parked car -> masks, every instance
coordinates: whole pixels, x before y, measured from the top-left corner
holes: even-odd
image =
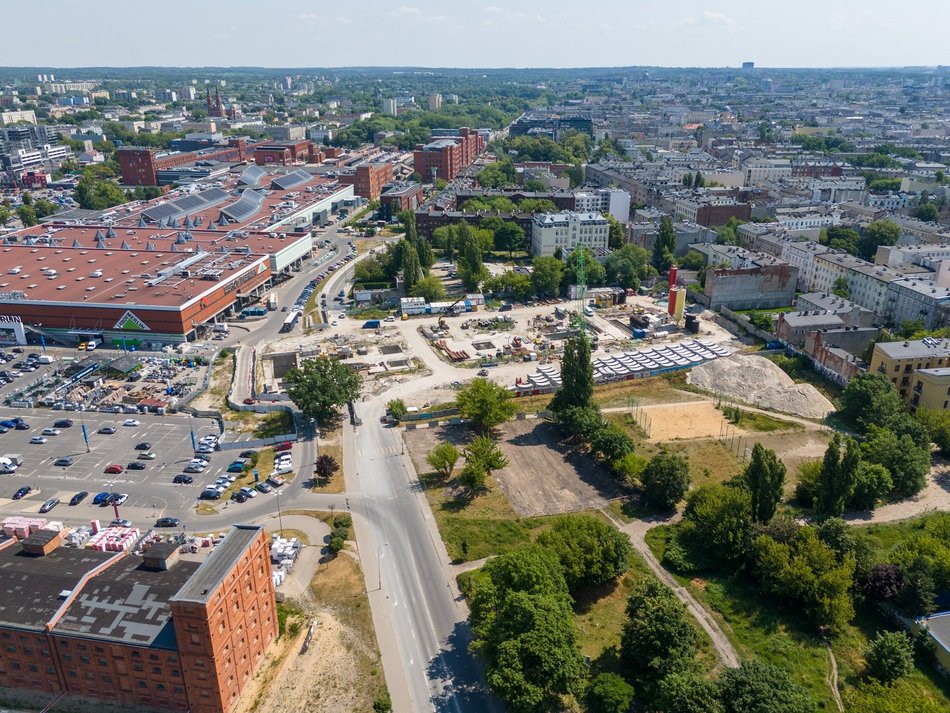
[[[247,501],[248,497],[244,492],[237,491],[231,495],[231,499],[236,501],[239,503],[243,503]]]
[[[17,422],[15,426],[14,425],[15,430],[29,430],[31,426],[27,423],[22,421],[18,421],[20,422]]]
[[[181,522],[178,518],[170,517],[161,517],[156,520],[155,527],[161,528],[174,527],[180,527]]]
[[[136,419],[127,419],[123,421],[123,426],[128,427],[136,427],[140,425],[140,421]]]
[[[189,473],[196,474],[201,473],[205,467],[194,464],[190,464],[183,469],[184,473]]]
[[[54,462],[54,466],[61,467],[67,467],[71,466],[74,462],[74,458],[71,456],[66,456],[58,458]]]
[[[73,423],[72,419],[61,419],[54,422],[54,426],[58,428],[67,428],[72,427]]]
[[[105,468],[104,473],[109,474],[119,474],[124,472],[125,468],[118,464],[111,464]]]
[[[30,439],[30,444],[45,444],[49,441],[45,436],[35,436]]]
[[[152,444],[148,442],[141,442],[135,445],[135,450],[148,451],[152,448]]]
[[[228,465],[227,472],[230,473],[239,473],[243,472],[245,463],[242,461],[235,461]]]
[[[137,457],[138,459],[145,460],[153,460],[157,457],[156,453],[150,451],[146,451],[148,452],[140,453]]]
[[[104,505],[108,501],[112,494],[108,492],[99,492],[93,499],[92,504],[97,505]]]
[[[23,486],[16,491],[13,496],[13,500],[18,500],[23,498],[27,495],[32,492],[32,488],[29,486]]]
[[[85,499],[88,495],[88,491],[81,491],[77,493],[70,499],[69,504],[71,506],[77,505]]]
[[[57,498],[50,498],[41,505],[39,509],[39,513],[47,513],[59,504],[60,500]]]
[[[128,528],[132,526],[132,522],[127,519],[121,518],[115,518],[110,523],[110,527],[119,527]]]
[[[244,493],[248,498],[252,498],[257,497],[258,491],[253,488],[247,486],[240,488],[240,492]]]
[[[293,443],[289,441],[278,443],[274,448],[276,452],[282,452],[291,450],[293,446]]]
[[[245,450],[245,451],[240,452],[239,457],[244,458],[250,458],[256,455],[258,451],[252,450]]]
[[[45,436],[55,436],[60,435],[61,431],[56,428],[48,427],[41,430],[41,434]]]
[[[190,475],[182,473],[183,474],[178,474],[174,477],[172,482],[175,484],[190,484],[194,482],[194,478]]]
[[[268,493],[272,491],[272,487],[268,483],[264,482],[260,482],[254,486],[257,491],[261,493]]]
[[[111,493],[109,504],[121,505],[128,500],[128,494],[122,493]]]
[[[144,462],[136,460],[128,463],[126,467],[127,470],[145,470],[147,466]]]
[[[216,490],[212,489],[206,489],[199,495],[199,499],[208,500],[216,500],[220,499],[221,493]]]
[[[116,429],[111,426],[102,426],[98,431],[99,434],[107,435],[111,435],[116,433]]]

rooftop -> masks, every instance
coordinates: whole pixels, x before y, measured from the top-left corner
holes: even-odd
[[[937,378],[945,378],[950,377],[950,367],[937,367],[939,368],[920,369],[915,372],[917,374],[922,374]]]
[[[66,634],[71,633],[133,644],[175,650],[175,635],[171,617],[170,600],[200,567],[199,563],[180,561],[166,571],[156,571],[144,568],[141,556],[129,555],[90,579],[73,601],[54,628],[54,632]]]
[[[222,542],[212,551],[207,559],[194,573],[172,599],[178,601],[205,603],[233,566],[236,560],[241,557],[262,530],[262,526],[234,524]]]
[[[939,356],[950,356],[950,340],[940,340],[929,338],[923,340],[884,342],[880,342],[875,345],[874,350],[879,351],[890,359],[908,359]]]

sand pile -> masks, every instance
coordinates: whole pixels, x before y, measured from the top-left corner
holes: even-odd
[[[795,384],[789,376],[770,360],[758,356],[737,354],[726,358],[720,358],[697,367],[688,374],[687,382],[716,393],[720,393],[759,407],[809,418],[822,418],[834,409],[832,403],[810,384]]]

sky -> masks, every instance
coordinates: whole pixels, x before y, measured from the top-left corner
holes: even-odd
[[[765,67],[840,67],[950,64],[945,34],[950,22],[950,3],[945,0],[797,0],[793,3],[764,0],[482,0],[333,0],[158,0],[98,0],[80,9],[73,0],[44,0],[42,30],[34,33],[28,26],[40,18],[20,16],[25,27],[5,34],[0,49],[0,66],[252,66],[275,67],[396,66],[454,67],[737,66],[746,60]],[[5,21],[19,22],[5,10]]]

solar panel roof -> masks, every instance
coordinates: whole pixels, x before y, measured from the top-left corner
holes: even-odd
[[[201,192],[186,195],[146,209],[142,214],[147,220],[157,223],[163,220],[170,221],[180,219],[191,213],[197,212],[222,202],[228,198],[228,193],[218,188],[212,188]]]
[[[312,175],[303,169],[297,169],[274,179],[271,183],[272,188],[283,190],[289,190],[305,183],[312,179]]]
[[[243,221],[259,212],[263,204],[264,197],[262,194],[246,188],[242,193],[238,201],[221,209],[221,213],[230,220],[238,222]]]
[[[258,187],[261,181],[266,174],[266,171],[257,165],[250,165],[243,171],[238,180],[238,185],[254,188]]]

